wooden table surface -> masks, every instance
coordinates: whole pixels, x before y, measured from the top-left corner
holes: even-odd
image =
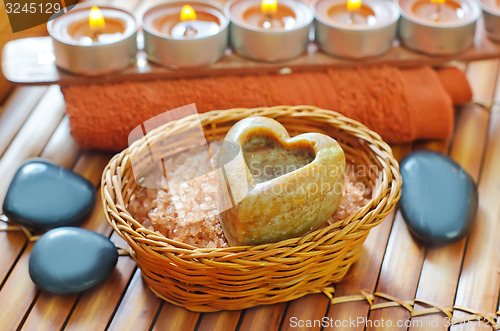
[[[414,149],[428,148],[447,153],[464,167],[479,184],[479,209],[475,225],[469,237],[455,244],[440,248],[427,249],[412,240],[399,212],[395,212],[369,234],[360,260],[350,271],[343,282],[337,284],[335,297],[359,294],[362,289],[367,293],[382,292],[402,301],[425,300],[447,307],[460,306],[484,313],[495,313],[499,308],[500,270],[500,107],[499,60],[463,64],[473,86],[476,100],[486,105],[496,104],[490,110],[474,104],[457,109],[456,131],[451,141],[426,141],[408,145],[392,146],[399,158]],[[140,272],[129,256],[121,256],[116,269],[106,282],[80,295],[57,296],[38,290],[28,276],[28,259],[32,245],[21,232],[0,232],[0,329],[86,329],[139,330],[147,328],[181,330],[272,330],[292,327],[300,321],[318,320],[326,316],[331,321],[346,321],[367,317],[374,321],[405,321],[416,327],[410,329],[430,330],[429,325],[436,326],[435,330],[443,330],[449,321],[444,314],[417,316],[425,307],[416,305],[412,313],[402,306],[371,310],[367,302],[361,301],[331,305],[325,294],[310,295],[291,302],[239,311],[212,313],[194,313],[161,301],[152,294],[142,280]],[[98,186],[102,170],[111,155],[97,152],[84,152],[78,149],[71,137],[63,98],[58,86],[44,87],[19,87],[14,90],[3,107],[0,120],[0,201],[2,201],[11,177],[19,165],[29,157],[41,156],[81,174]],[[111,229],[105,220],[99,200],[94,211],[83,227],[109,236],[120,246],[126,245]],[[451,330],[463,330],[492,329],[484,322],[470,322],[452,327]],[[455,311],[452,316],[475,318],[469,314]],[[363,326],[344,329],[363,330]],[[375,303],[388,301],[377,298]]]
[[[121,256],[114,272],[105,282],[79,295],[57,296],[38,290],[29,278],[28,259],[33,244],[20,232],[0,232],[0,330],[51,330],[57,329],[80,330],[140,330],[152,328],[159,330],[260,330],[293,329],[295,325],[316,322],[315,330],[373,330],[378,329],[447,330],[451,316],[456,321],[490,316],[493,323],[500,318],[500,101],[499,60],[457,64],[465,69],[473,87],[476,102],[488,106],[470,105],[457,109],[456,128],[452,139],[445,141],[424,141],[406,145],[393,145],[398,159],[415,149],[432,149],[448,154],[465,168],[479,184],[479,208],[475,225],[469,237],[449,246],[429,249],[416,243],[410,235],[399,211],[394,212],[367,237],[361,259],[350,270],[343,282],[336,285],[334,300],[352,295],[351,299],[363,298],[361,291],[370,299],[374,292],[390,295],[385,300],[377,295],[372,306],[365,300],[334,304],[324,294],[310,295],[290,302],[238,311],[227,311],[216,313],[194,313],[162,301],[154,296],[142,280],[140,271],[129,256]],[[0,202],[3,198],[11,179],[19,164],[31,157],[39,156],[78,172],[98,186],[102,170],[112,155],[104,153],[80,151],[72,139],[64,102],[59,86],[17,87],[0,109]],[[105,220],[99,200],[92,214],[82,227],[107,235],[122,248],[126,245],[112,230]],[[483,320],[453,325],[450,330],[492,330],[492,326]],[[446,313],[422,314],[436,309],[436,305]],[[328,327],[317,326],[325,316]],[[420,302],[432,302],[434,306],[424,305]],[[356,324],[367,319],[372,322]],[[398,322],[407,325],[398,328]],[[495,328],[500,329],[500,321]]]

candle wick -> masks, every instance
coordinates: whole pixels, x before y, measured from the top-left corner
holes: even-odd
[[[262,27],[265,29],[270,29],[272,26],[273,17],[272,13],[267,12],[264,16],[265,16],[263,23],[262,22]]]
[[[97,29],[92,32],[91,38],[93,42],[98,42],[99,38],[99,37],[103,32],[102,30],[98,29]]]
[[[192,25],[188,24],[187,24],[183,35],[186,37],[188,37],[196,35],[198,32]]]
[[[440,19],[441,15],[442,8],[440,3],[437,4],[436,13],[436,19],[434,20],[438,21]]]

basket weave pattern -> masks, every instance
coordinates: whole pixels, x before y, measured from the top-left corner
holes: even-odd
[[[152,131],[112,159],[104,170],[101,189],[105,214],[108,221],[118,234],[131,246],[132,256],[141,270],[145,281],[158,296],[169,302],[194,311],[205,312],[223,310],[239,310],[259,305],[270,304],[292,300],[307,294],[320,292],[332,283],[341,281],[351,265],[357,260],[362,250],[362,245],[371,228],[379,224],[393,209],[399,198],[402,181],[399,172],[399,168],[390,148],[378,135],[361,124],[335,112],[310,106],[277,106],[275,107],[250,109],[242,108],[210,112],[168,123]],[[234,123],[249,116],[266,116],[276,119],[286,127],[291,136],[306,132],[322,132],[336,139],[344,150],[348,163],[377,169],[366,176],[366,183],[374,193],[369,203],[345,220],[311,233],[303,237],[290,239],[275,243],[250,247],[198,248],[167,238],[145,228],[131,216],[126,207],[137,186],[132,173],[131,160],[137,153],[142,152],[153,142],[158,142],[170,135],[187,130],[200,120],[208,140],[221,139]]]

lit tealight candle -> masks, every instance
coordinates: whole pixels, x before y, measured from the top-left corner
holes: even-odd
[[[137,50],[137,43],[136,39],[137,25],[133,16],[129,13],[120,9],[109,7],[79,7],[49,22],[47,26],[49,33],[52,37],[57,66],[70,72],[87,75],[98,75],[105,74],[125,68],[135,59]]]
[[[352,25],[355,24],[357,25],[362,24],[374,25],[376,21],[375,13],[372,8],[362,3],[361,0],[348,0],[346,5],[340,4],[336,6],[331,7],[328,15],[335,21],[342,24]]]
[[[455,1],[451,0],[422,0],[414,3],[412,10],[417,17],[423,18],[430,21],[439,22],[450,22],[462,20],[465,15],[464,11],[461,5]]]
[[[481,3],[483,11],[484,23],[487,34],[489,38],[495,41],[500,42],[500,0],[482,0]]]
[[[174,1],[154,7],[147,11],[143,18],[145,49],[148,55],[149,60],[162,65],[174,68],[193,67],[204,66],[215,62],[223,55],[227,45],[227,27],[229,23],[221,8],[214,4],[199,1]]]
[[[230,32],[230,39],[233,47],[237,53],[257,60],[278,61],[289,59],[302,54],[305,50],[309,41],[309,29],[314,17],[312,9],[308,4],[299,0],[232,0],[226,6],[226,11],[231,19]]]
[[[390,1],[366,0],[319,0],[315,3],[316,23],[316,39],[321,49],[332,55],[350,58],[363,58],[377,56],[387,51],[395,37],[400,12],[398,7]]]
[[[291,29],[295,24],[295,12],[288,6],[280,4],[279,6],[276,0],[262,0],[261,5],[255,4],[254,6],[250,6],[243,14],[243,18],[245,22],[257,28],[270,29]]]
[[[437,55],[447,55],[460,52],[472,46],[474,38],[476,23],[481,13],[479,8],[475,0],[400,0],[400,6],[402,11],[402,15],[400,25],[400,36],[403,44],[409,48],[425,53]]]

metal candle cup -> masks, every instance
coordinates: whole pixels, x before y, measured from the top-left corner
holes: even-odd
[[[239,54],[257,60],[273,62],[286,60],[296,57],[305,52],[309,41],[309,32],[314,17],[312,7],[307,3],[297,0],[278,0],[276,14],[269,14],[268,18],[261,11],[261,0],[232,0],[226,6],[226,14],[231,17],[230,32],[230,40],[233,48]],[[262,23],[259,17],[263,15]]]
[[[482,0],[481,3],[482,6],[484,23],[487,34],[489,38],[495,41],[500,42],[500,2],[497,0]]]
[[[95,36],[89,36],[89,17],[92,7],[84,7],[76,8],[61,16],[51,21],[47,25],[48,32],[52,38],[56,65],[60,68],[78,74],[92,76],[102,75],[121,70],[127,67],[135,60],[137,51],[137,25],[133,15],[121,9],[106,6],[99,8],[105,24]]]
[[[365,0],[360,8],[356,10],[349,11],[346,5],[346,0],[318,0],[314,5],[316,20],[315,24],[316,32],[316,40],[322,50],[327,53],[336,56],[357,59],[377,56],[386,52],[391,46],[392,42],[396,36],[397,24],[400,14],[399,8],[392,1],[369,0]]]
[[[447,6],[443,13],[448,12],[457,16],[451,19],[441,20],[436,20],[431,17],[424,17],[426,10],[419,10],[419,6],[435,6],[437,9],[439,4],[432,4],[429,0],[400,0],[401,16],[399,30],[400,39],[405,46],[411,49],[421,52],[434,55],[446,55],[455,54],[465,50],[473,45],[476,25],[476,23],[481,14],[481,11],[475,0],[447,0],[440,6]],[[439,9],[433,15],[438,15]]]
[[[194,1],[175,1],[159,5],[148,10],[145,14],[143,20],[144,39],[145,49],[150,61],[172,68],[202,67],[213,63],[222,57],[227,47],[228,39],[228,27],[229,21],[220,7],[211,3]],[[196,19],[191,21],[181,21],[180,16],[182,10],[185,5],[190,5],[196,14]],[[197,29],[190,27],[190,24],[201,26]],[[191,28],[194,33],[185,33]],[[185,32],[177,32],[183,29]]]

